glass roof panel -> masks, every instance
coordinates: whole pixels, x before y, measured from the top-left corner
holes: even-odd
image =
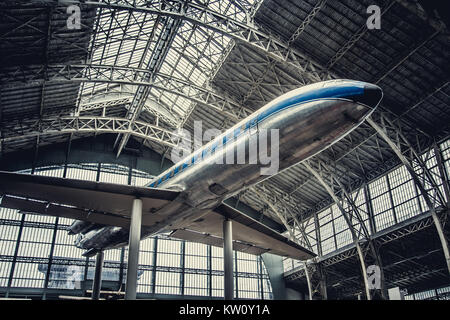
[[[157,55],[156,48],[164,52],[164,46],[156,46],[162,32],[170,37],[170,33],[166,26],[170,24],[170,18],[145,12],[112,10],[106,8],[98,9],[98,23],[92,45],[91,61],[92,65],[115,66],[143,69],[149,69],[150,60]],[[160,59],[164,59],[157,72],[167,76],[187,81],[197,86],[204,86],[211,75],[213,69],[221,57],[231,39],[202,25],[194,24],[188,21],[182,21],[174,32],[173,40],[165,56],[162,53]],[[170,80],[165,83],[165,88],[151,88],[149,96],[143,110],[151,108],[151,114],[172,115],[174,121],[181,122],[196,101],[183,96],[183,94],[193,95],[193,89],[179,88],[179,84]],[[246,18],[243,8],[248,11],[252,8],[253,1],[198,1],[210,9],[243,22]],[[82,101],[88,101],[98,95],[102,96],[114,89],[121,88],[115,81],[124,79],[122,73],[114,72],[112,82],[84,82],[81,88],[80,96]],[[133,93],[137,91],[138,85],[126,85],[126,91]],[[142,73],[134,76],[136,82],[150,82],[142,77]],[[136,1],[137,4],[149,4],[145,1]],[[157,6],[157,0],[151,4]],[[205,16],[210,21],[211,16]],[[180,90],[184,93],[179,95]]]

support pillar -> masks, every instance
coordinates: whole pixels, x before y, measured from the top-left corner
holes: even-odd
[[[44,291],[43,295],[42,300],[46,300],[48,287],[50,280],[51,270],[53,259],[55,245],[57,232],[58,229],[59,217],[56,217],[53,232],[51,245],[50,249],[49,260],[47,269],[44,282]]]
[[[92,300],[99,300],[100,296],[102,277],[102,272],[104,257],[104,255],[103,251],[101,251],[97,253],[96,258],[95,272],[94,276],[93,285],[92,296]]]
[[[274,300],[286,300],[287,297],[286,292],[286,285],[284,277],[283,260],[282,256],[275,255],[268,253],[261,254],[261,259],[265,266],[271,284],[273,296]]]
[[[307,261],[304,261],[305,275],[307,281],[307,285],[309,294],[309,300],[313,300],[313,292],[311,280],[311,277],[309,273],[308,268]]]
[[[232,231],[232,221],[227,219],[223,223],[223,229],[224,251],[224,296],[225,300],[232,300],[234,295],[233,267],[233,254]]]
[[[142,209],[142,199],[134,199],[132,207],[130,226],[129,241],[128,259],[128,263],[126,283],[125,300],[136,300],[137,280],[138,271],[139,249],[141,233]]]
[[[357,239],[354,241],[356,247],[359,258],[360,263],[361,267],[361,272],[363,276],[363,279],[366,296],[367,300],[371,300],[370,286],[369,285],[367,274],[367,268],[364,259],[364,254],[361,248],[359,241]]]
[[[120,263],[119,275],[118,286],[118,291],[121,292],[123,288],[124,267],[125,249],[123,248],[121,248]]]

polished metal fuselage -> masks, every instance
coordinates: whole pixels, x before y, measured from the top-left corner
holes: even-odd
[[[276,152],[271,147],[270,133],[272,129],[278,130],[279,140],[279,172],[307,159],[327,148],[353,130],[373,111],[372,107],[344,98],[329,98],[310,101],[290,106],[274,114],[258,123],[256,127],[246,131],[208,158],[200,161],[186,168],[158,187],[181,192],[176,200],[156,212],[161,219],[150,227],[142,227],[142,239],[157,233],[164,232],[184,227],[216,207],[225,199],[269,177],[261,174],[261,169],[270,166],[262,163],[250,164],[248,160],[250,145],[256,142],[261,143],[261,131],[268,130],[267,153]],[[103,227],[98,230],[92,230],[80,237],[77,246],[86,249],[94,248],[103,249],[121,246],[126,244],[128,240],[128,230],[117,227]],[[226,164],[226,153],[231,151],[237,158],[236,151],[242,149],[246,151],[246,160],[244,164]],[[245,120],[225,132],[225,136],[243,124]],[[218,158],[222,158],[222,164],[217,164]],[[167,171],[156,178],[164,176]]]

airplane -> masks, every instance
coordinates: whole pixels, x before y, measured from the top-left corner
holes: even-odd
[[[320,82],[304,86],[286,93],[270,102],[217,137],[154,178],[148,185],[141,187],[4,172],[0,172],[0,184],[1,206],[28,212],[72,218],[77,220],[68,229],[69,234],[79,234],[74,244],[85,251],[82,255],[93,256],[99,251],[126,246],[129,238],[130,214],[133,199],[140,198],[143,204],[141,239],[161,233],[170,233],[171,237],[223,247],[222,221],[230,218],[233,222],[233,249],[257,255],[267,252],[299,260],[305,260],[315,257],[314,253],[282,235],[267,225],[224,203],[224,200],[270,177],[262,173],[262,169],[268,167],[261,160],[251,163],[249,155],[245,155],[245,163],[227,164],[225,160],[230,150],[235,160],[240,146],[249,151],[259,140],[264,130],[278,130],[278,151],[269,143],[268,151],[278,152],[278,173],[314,156],[338,141],[360,125],[376,108],[382,99],[383,93],[380,87],[366,82],[340,79]]]

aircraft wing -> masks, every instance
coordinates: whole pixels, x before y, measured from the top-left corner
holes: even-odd
[[[232,219],[233,249],[238,251],[245,252],[250,254],[259,255],[266,252],[295,259],[306,260],[316,256],[314,253],[306,249],[265,225],[226,204],[221,204],[219,207],[196,220],[182,229],[178,229],[173,231],[170,236],[176,238],[222,247],[223,245],[223,232],[222,227],[224,218]]]
[[[129,227],[131,209],[133,200],[138,196],[143,202],[143,226],[156,219],[157,210],[176,199],[180,193],[168,190],[71,179],[4,172],[0,172],[0,206],[20,210],[26,213],[35,213],[87,221],[99,224],[125,227]],[[223,246],[222,233],[222,223],[225,218],[233,219],[233,245],[235,250],[255,254],[260,254],[266,252],[302,260],[313,258],[314,254],[265,225],[226,204],[222,204],[213,211],[208,212],[199,218],[177,230],[173,230],[171,237],[218,246]],[[144,219],[147,214],[150,219]]]
[[[138,196],[143,202],[143,215],[150,214],[175,199],[180,193],[167,190],[89,181],[52,177],[4,172],[0,172],[0,193],[1,199],[0,206],[19,210],[26,212],[57,216],[86,221],[101,224],[125,227],[129,226],[132,202]]]

